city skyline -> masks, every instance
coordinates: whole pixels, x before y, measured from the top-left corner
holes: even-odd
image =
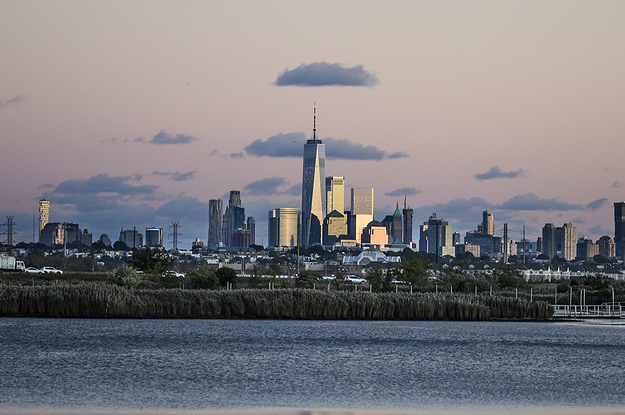
[[[188,248],[196,238],[207,239],[209,199],[226,199],[231,189],[240,189],[247,215],[256,217],[256,243],[268,243],[267,211],[284,207],[301,208],[302,147],[310,135],[310,107],[317,101],[318,135],[326,147],[326,176],[345,177],[345,188],[375,188],[375,220],[391,214],[406,194],[416,227],[435,212],[462,234],[475,228],[484,209],[496,215],[495,233],[501,235],[501,224],[509,223],[509,237],[518,241],[523,224],[529,240],[538,237],[545,223],[572,223],[582,235],[597,241],[601,235],[614,235],[613,203],[625,199],[619,155],[624,151],[625,33],[625,5],[621,2],[488,2],[414,3],[286,2],[209,4],[156,1],[150,4],[95,2],[80,4],[62,1],[46,4],[25,1],[0,4],[2,70],[0,74],[0,137],[3,147],[1,216],[15,216],[15,241],[31,241],[40,199],[50,200],[49,221],[78,223],[98,238],[100,234],[116,235],[120,228],[168,227],[178,221],[183,232],[179,245]],[[314,24],[320,31],[301,30]]]

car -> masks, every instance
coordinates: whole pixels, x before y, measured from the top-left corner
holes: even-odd
[[[38,274],[42,272],[41,270],[34,267],[29,267],[25,269],[24,272],[31,274]]]
[[[40,273],[50,273],[59,274],[63,274],[63,271],[55,268],[54,267],[44,266],[44,267],[40,269]]]
[[[336,276],[333,274],[329,275],[324,275],[323,274],[322,279],[327,280],[332,280],[336,279]]]
[[[345,281],[359,284],[362,283],[366,283],[366,280],[363,278],[359,277],[355,275],[349,275],[345,276]]]
[[[392,279],[391,283],[394,284],[403,284],[407,283],[403,280],[398,279],[394,278],[395,279]]]
[[[180,272],[174,271],[166,271],[165,274],[166,275],[170,277],[172,277],[185,278],[185,274]]]

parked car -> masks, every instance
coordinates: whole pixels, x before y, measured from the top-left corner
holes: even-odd
[[[38,274],[42,272],[41,270],[34,267],[29,267],[25,269],[25,272],[31,274]]]
[[[403,280],[398,279],[394,278],[395,279],[392,279],[391,283],[394,284],[403,284],[407,283]]]
[[[185,278],[185,274],[180,272],[174,271],[167,271],[166,270],[165,275],[171,277]]]
[[[348,275],[346,276],[345,277],[345,281],[346,281],[359,284],[362,283],[366,283],[366,280],[363,278],[359,277],[355,275]]]
[[[59,274],[63,274],[63,271],[55,268],[53,267],[44,266],[44,267],[40,269],[40,273],[50,273]]]

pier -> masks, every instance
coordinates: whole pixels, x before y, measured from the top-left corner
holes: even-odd
[[[618,318],[622,319],[625,318],[625,307],[619,303],[606,303],[599,305],[555,305],[553,318]]]

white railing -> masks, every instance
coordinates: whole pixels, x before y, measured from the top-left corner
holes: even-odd
[[[620,303],[605,303],[601,305],[554,305],[554,317],[585,317],[608,318],[625,318],[623,307]]]

